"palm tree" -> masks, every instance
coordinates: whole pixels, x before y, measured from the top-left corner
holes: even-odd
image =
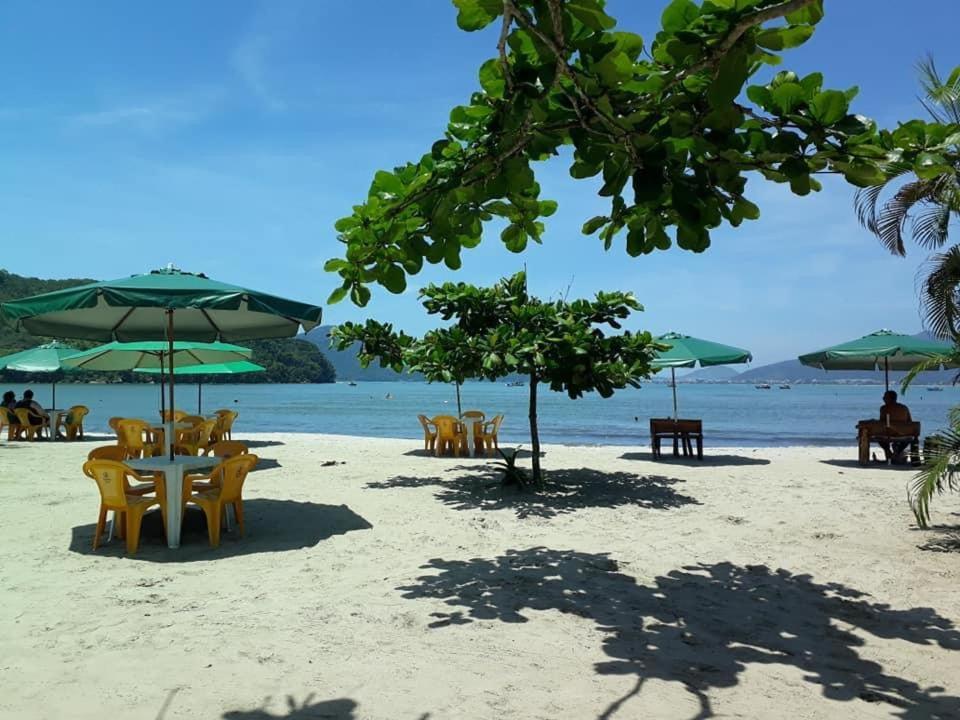
[[[883,184],[859,190],[854,201],[859,221],[879,238],[882,244],[894,255],[906,255],[904,237],[909,225],[909,234],[918,244],[929,250],[940,250],[947,244],[951,221],[960,218],[960,165],[926,178],[912,173],[913,166],[893,158],[885,164],[886,180]],[[927,327],[940,338],[957,339],[960,331],[960,244],[930,256],[920,279],[920,296],[923,313]],[[939,73],[932,58],[928,57],[917,65],[923,94],[920,101],[935,122],[945,125],[960,125],[960,68],[955,69],[945,81]]]

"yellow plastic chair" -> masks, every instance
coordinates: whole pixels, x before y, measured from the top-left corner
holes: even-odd
[[[495,447],[499,451],[498,438],[498,434],[500,426],[505,416],[500,413],[490,421],[483,425],[479,434],[475,434],[475,440],[477,443],[477,448],[485,448],[487,456],[492,456]]]
[[[175,421],[178,423],[189,424],[195,427],[203,422],[207,421],[203,416],[195,415],[187,415],[185,414]]]
[[[188,416],[187,412],[180,410],[166,410],[160,413],[162,422],[166,422],[171,421],[176,423],[181,422],[184,417]]]
[[[462,422],[449,415],[435,416],[431,421],[437,428],[437,437],[435,443],[435,453],[438,457],[447,450],[451,451],[454,456],[459,457],[461,450],[468,451],[466,429]]]
[[[154,456],[162,452],[162,442],[158,442],[149,424],[144,420],[128,418],[123,418],[116,424],[119,438],[119,444],[125,448],[128,458],[144,458]]]
[[[83,419],[89,412],[88,406],[78,405],[70,408],[65,416],[62,417],[55,430],[56,435],[60,433],[60,427],[64,429],[64,434],[67,440],[75,440],[79,434],[81,441],[84,437],[83,430]]]
[[[244,533],[242,490],[244,482],[248,474],[257,463],[258,457],[252,454],[246,454],[227,458],[210,473],[211,481],[216,475],[219,483],[210,489],[190,494],[187,501],[201,507],[206,516],[210,546],[215,548],[219,546],[220,540],[221,521],[224,516],[224,506],[229,504],[233,507],[240,536]]]
[[[216,411],[215,414],[218,418],[218,422],[215,430],[212,436],[217,440],[232,440],[232,430],[233,424],[239,414],[237,411],[222,409]]]
[[[176,454],[197,456],[210,445],[210,437],[216,426],[217,420],[205,420],[199,424],[194,426],[193,430],[184,432],[177,441],[175,448]]]
[[[249,454],[249,448],[243,443],[239,441],[219,441],[210,445],[203,453],[207,456],[212,456],[225,459],[241,455]],[[192,483],[193,490],[200,492],[212,489],[219,485],[219,476],[211,474],[202,474],[198,475],[191,475],[190,479]],[[205,479],[210,482],[202,482]]]
[[[118,462],[122,462],[127,459],[126,449],[121,445],[108,445],[94,448],[90,450],[87,456],[87,460],[112,460]]]
[[[118,531],[125,535],[127,553],[135,554],[139,545],[142,518],[148,508],[159,504],[165,522],[166,510],[162,489],[156,496],[146,496],[130,492],[129,478],[144,480],[137,473],[123,463],[104,459],[94,459],[86,462],[83,467],[83,472],[96,482],[101,496],[100,508],[93,543],[94,551],[98,548],[100,539],[105,529],[107,511],[113,511],[118,514]]]
[[[12,441],[18,439],[24,432],[19,419],[16,413],[8,408],[0,408],[2,415],[5,419],[8,426],[8,440]]]
[[[435,444],[437,437],[437,432],[435,424],[431,429],[432,422],[424,415],[421,414],[417,416],[424,432],[425,451],[429,452],[434,450]]]
[[[13,411],[18,421],[19,430],[17,434],[18,439],[21,435],[25,435],[27,440],[36,440],[41,433],[43,425],[35,425],[30,422],[31,412],[25,408],[18,408]]]

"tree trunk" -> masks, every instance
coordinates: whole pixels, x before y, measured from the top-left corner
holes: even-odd
[[[540,464],[540,444],[537,421],[537,391],[538,379],[535,374],[531,374],[530,379],[529,408],[529,417],[532,451],[532,481],[534,486],[538,487],[542,485],[542,474]]]

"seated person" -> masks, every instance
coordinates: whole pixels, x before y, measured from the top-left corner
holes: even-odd
[[[6,391],[3,395],[1,406],[6,409],[13,411],[16,407],[16,397],[14,391]]]
[[[912,418],[908,407],[898,401],[898,394],[892,390],[887,390],[883,397],[884,403],[880,410],[880,421],[888,427],[894,423],[912,422]],[[887,460],[896,463],[906,462],[902,453],[910,443],[906,441],[897,441],[893,443],[882,441],[878,443],[884,451]]]
[[[49,416],[40,404],[33,399],[33,393],[31,389],[24,391],[22,400],[16,403],[15,408],[26,408],[29,412],[30,425],[38,426],[48,424],[50,419]]]

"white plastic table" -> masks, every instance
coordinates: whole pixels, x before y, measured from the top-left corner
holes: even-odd
[[[208,469],[215,467],[222,459],[212,456],[177,456],[171,461],[168,456],[126,460],[125,464],[138,471],[162,472],[165,476],[167,512],[166,523],[167,546],[172,549],[179,549],[182,519],[182,497],[183,480],[185,471]]]

